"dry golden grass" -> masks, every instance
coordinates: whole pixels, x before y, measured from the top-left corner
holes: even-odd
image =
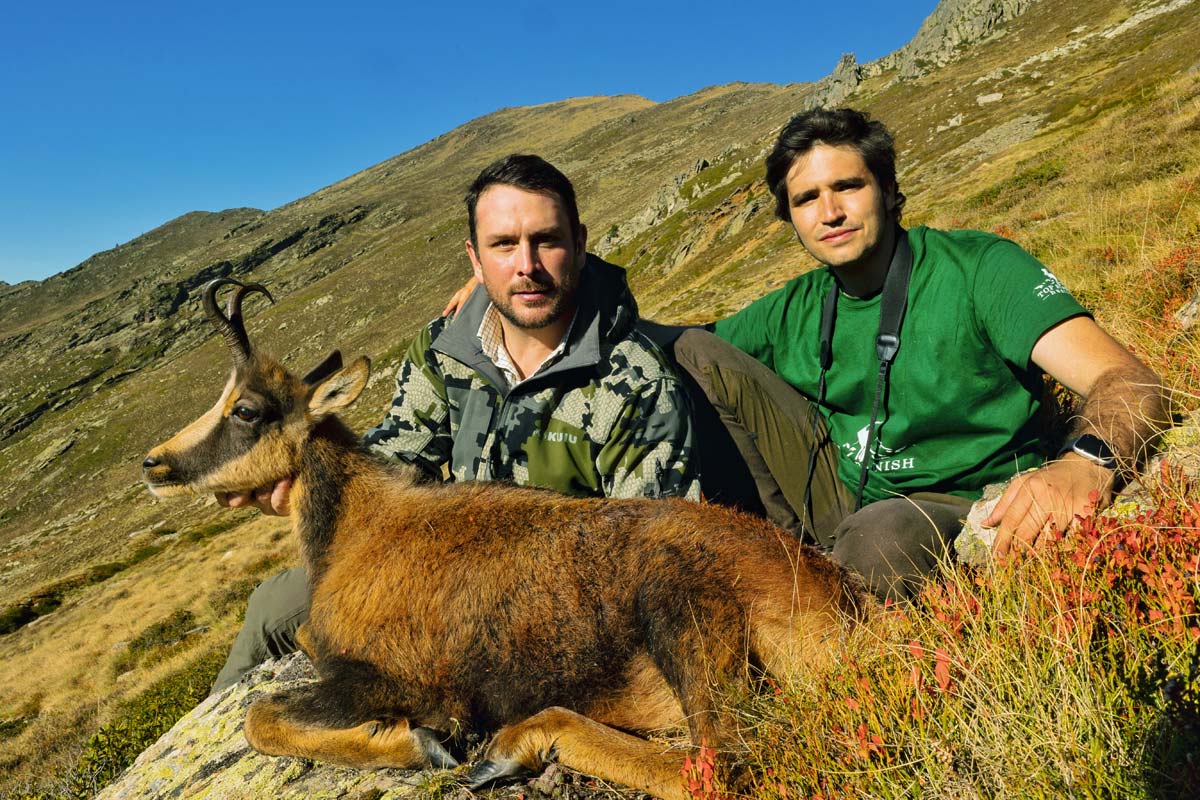
[[[260,578],[282,563],[294,563],[299,554],[284,520],[253,516],[239,526],[198,543],[179,541],[144,562],[74,596],[53,613],[0,640],[0,718],[37,716],[21,733],[0,743],[0,764],[9,765],[9,784],[54,777],[45,760],[61,768],[68,764],[95,727],[105,722],[111,709],[182,666],[200,652],[213,647],[227,649],[237,631],[244,598],[215,609],[211,600],[224,588],[250,578]],[[115,671],[129,642],[149,626],[182,609],[192,611],[198,631],[186,637],[183,646],[170,649],[161,660],[150,659],[134,670],[119,674]],[[172,508],[164,503],[159,511],[169,518]]]

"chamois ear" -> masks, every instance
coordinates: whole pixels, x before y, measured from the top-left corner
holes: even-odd
[[[304,376],[302,380],[306,385],[311,386],[315,385],[338,370],[342,368],[343,364],[340,351],[335,350],[320,363]]]
[[[370,374],[370,360],[365,357],[360,357],[347,367],[339,370],[313,388],[309,396],[308,409],[313,417],[320,419],[353,402],[365,387]]]

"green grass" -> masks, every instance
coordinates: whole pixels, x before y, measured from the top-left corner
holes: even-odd
[[[205,697],[224,660],[224,652],[215,650],[203,654],[179,671],[161,680],[117,708],[110,722],[104,725],[88,740],[80,757],[61,783],[63,788],[55,793],[32,795],[29,799],[89,798],[123,772],[139,754]]]
[[[180,535],[180,542],[197,543],[221,534],[241,525],[245,520],[239,516],[231,517],[227,516],[218,520],[185,529]]]
[[[150,625],[133,638],[113,663],[114,674],[120,674],[140,666],[149,666],[180,650],[179,646],[196,627],[196,616],[189,610],[181,609],[175,611],[166,618]]]
[[[990,211],[1001,211],[1014,205],[1026,197],[1029,193],[1048,185],[1062,176],[1065,171],[1065,164],[1060,160],[1048,160],[1025,169],[1013,176],[991,186],[976,194],[968,201],[968,205],[974,207],[988,206]]]
[[[0,740],[11,738],[20,734],[33,720],[34,716],[17,716],[0,720]]]

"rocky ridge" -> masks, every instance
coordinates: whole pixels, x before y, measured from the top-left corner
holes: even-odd
[[[925,21],[911,41],[898,50],[880,59],[860,65],[852,53],[844,54],[831,74],[817,83],[817,89],[809,104],[814,107],[840,105],[865,79],[893,72],[896,80],[912,80],[926,74],[931,70],[945,66],[966,53],[969,47],[1000,34],[1004,25],[1029,9],[1038,0],[943,0]]]

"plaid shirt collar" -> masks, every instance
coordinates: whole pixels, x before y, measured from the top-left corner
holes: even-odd
[[[500,314],[494,304],[490,303],[484,313],[477,333],[483,353],[493,362],[500,371],[510,390],[523,381],[505,346]],[[558,345],[525,379],[531,378],[557,361],[563,354],[575,323],[576,313]]]

